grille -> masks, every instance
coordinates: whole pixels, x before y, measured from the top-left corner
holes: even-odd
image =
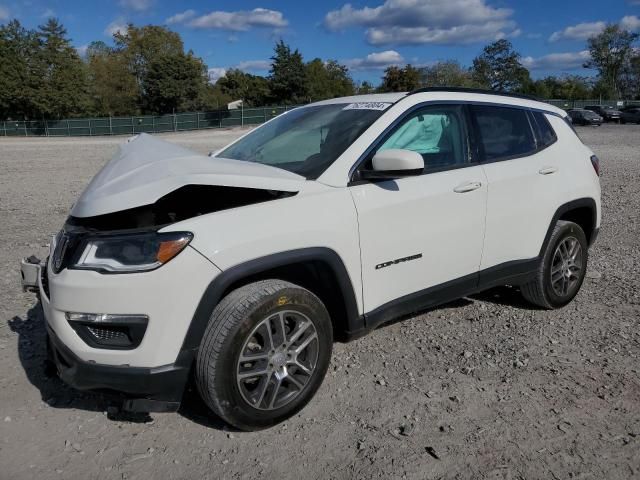
[[[105,327],[96,327],[86,326],[87,330],[96,338],[100,340],[106,341],[111,340],[127,340],[128,338],[126,334],[122,329]]]

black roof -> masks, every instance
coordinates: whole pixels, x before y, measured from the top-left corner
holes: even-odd
[[[470,88],[458,87],[427,87],[414,90],[408,93],[409,95],[417,93],[432,92],[444,92],[467,93],[482,94],[502,96],[537,101],[543,101],[538,98],[530,95],[507,92],[495,91],[491,90]]]

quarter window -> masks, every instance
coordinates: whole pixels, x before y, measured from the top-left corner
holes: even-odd
[[[492,161],[527,155],[535,151],[536,147],[531,127],[526,110],[517,108],[489,106],[473,106],[472,108],[477,122],[481,138],[481,144],[483,148],[486,160]]]
[[[376,151],[381,151],[391,149],[407,149],[421,154],[424,160],[425,171],[441,170],[464,165],[467,161],[467,149],[465,125],[462,107],[453,105],[441,105],[422,108],[411,114],[398,125]]]
[[[538,149],[542,149],[547,147],[554,143],[558,139],[554,131],[544,113],[537,111],[531,112],[534,119],[534,124],[536,129],[536,133]]]

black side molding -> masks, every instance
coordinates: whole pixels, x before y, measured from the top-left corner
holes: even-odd
[[[197,307],[176,362],[180,366],[190,366],[193,362],[213,310],[228,289],[234,284],[241,280],[278,267],[311,261],[317,261],[324,262],[330,267],[334,274],[343,297],[346,309],[346,337],[353,338],[352,332],[360,332],[363,328],[363,318],[359,315],[353,285],[345,266],[338,254],[331,249],[322,247],[311,247],[278,253],[248,261],[224,271],[211,282],[205,291]]]
[[[590,209],[592,217],[592,232],[585,232],[589,239],[589,246],[591,246],[597,236],[597,230],[596,226],[597,222],[597,209],[595,200],[592,198],[580,198],[561,205],[556,211],[550,222],[547,233],[541,246],[539,254],[540,257],[544,255],[545,250],[551,237],[554,228],[558,220],[566,213],[572,210],[586,207]]]

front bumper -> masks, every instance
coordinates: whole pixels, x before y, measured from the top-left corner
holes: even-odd
[[[221,271],[192,248],[187,247],[180,255],[159,269],[139,274],[105,275],[96,272],[66,269],[55,275],[49,267],[50,261],[41,263],[35,259],[24,259],[21,268],[23,288],[33,289],[36,282],[46,324],[49,356],[63,381],[76,389],[97,391],[117,395],[123,401],[120,406],[123,410],[143,412],[176,410],[179,406],[192,364],[193,351],[183,349],[183,342],[197,306],[208,285]],[[129,311],[148,315],[148,324],[140,345],[128,350],[93,347],[82,338],[66,318],[66,312],[77,312],[123,314]]]
[[[126,411],[135,412],[160,412],[175,411],[179,408],[181,400],[189,374],[189,365],[169,365],[153,368],[105,365],[82,361],[67,347],[58,338],[51,328],[47,325],[48,342],[47,344],[49,360],[55,364],[59,377],[67,384],[75,389],[96,391],[118,395],[122,401],[121,408]]]

